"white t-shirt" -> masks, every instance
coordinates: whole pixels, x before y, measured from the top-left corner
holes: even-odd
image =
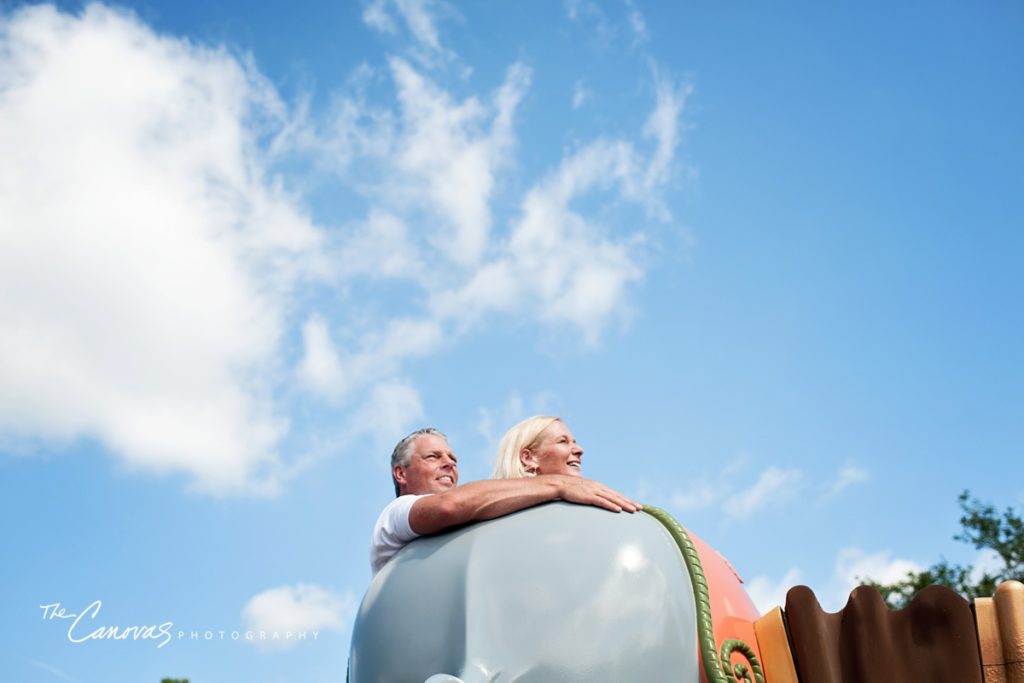
[[[397,498],[387,505],[381,513],[373,529],[371,537],[370,556],[371,568],[374,575],[405,545],[420,535],[413,531],[409,522],[409,515],[413,504],[420,498],[430,494],[415,495],[407,494]]]

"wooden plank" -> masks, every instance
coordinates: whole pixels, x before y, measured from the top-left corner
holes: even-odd
[[[1016,581],[1007,581],[999,586],[993,598],[1002,646],[1002,656],[1005,663],[1008,683],[1024,683],[1024,584]]]
[[[757,620],[754,624],[754,628],[765,676],[766,683],[799,683],[786,630],[783,613],[780,607],[775,608]]]
[[[1008,683],[1001,636],[996,611],[996,607],[992,598],[976,598],[974,602],[976,626],[984,676],[984,683]]]

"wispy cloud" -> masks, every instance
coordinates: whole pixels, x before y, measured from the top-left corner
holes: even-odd
[[[555,172],[531,188],[521,205],[521,217],[514,225],[509,239],[498,248],[498,256],[482,266],[463,286],[436,293],[433,309],[440,315],[463,324],[475,323],[490,312],[515,313],[525,310],[536,311],[542,320],[552,323],[568,323],[577,328],[588,342],[595,343],[605,323],[621,305],[629,284],[638,280],[642,274],[628,243],[601,237],[600,229],[570,207],[573,200],[616,182],[625,190],[637,173],[634,150],[624,143],[600,141],[565,159]],[[558,254],[556,259],[538,259],[537,254]]]
[[[970,576],[970,581],[977,583],[981,580],[985,573],[995,574],[1001,570],[1005,569],[1005,563],[1000,555],[994,550],[986,548],[979,551],[971,565],[972,569]]]
[[[755,483],[748,489],[739,491],[730,497],[728,504],[724,506],[724,511],[727,516],[734,519],[746,519],[763,508],[781,505],[794,498],[802,483],[803,477],[801,470],[770,467],[763,471]]]
[[[558,414],[556,397],[549,393],[541,392],[529,397],[525,400],[518,392],[513,392],[499,406],[485,406],[478,408],[477,433],[484,441],[484,449],[481,460],[485,463],[488,477],[493,466],[499,442],[506,430],[529,416],[541,414]]]
[[[627,18],[634,37],[634,44],[639,44],[645,42],[649,39],[649,35],[646,21],[643,15],[638,8],[633,0],[624,0],[627,12]]]
[[[60,669],[49,664],[28,658],[22,658],[27,662],[34,667],[35,667],[50,674],[57,679],[71,683],[79,683],[79,680],[69,675]]]
[[[615,37],[616,31],[607,15],[598,3],[588,0],[565,0],[564,5],[567,18],[571,21],[581,24],[590,30],[600,45],[605,46],[609,45]]]
[[[401,217],[374,205],[365,218],[355,222],[341,239],[332,254],[333,275],[342,282],[360,279],[401,281],[407,280],[423,287],[429,286],[431,279],[429,269],[424,268],[424,258],[408,225]]]
[[[719,488],[707,479],[700,479],[690,483],[680,490],[673,492],[671,502],[675,509],[684,513],[708,508],[719,501]]]
[[[755,577],[746,584],[748,594],[761,614],[765,614],[776,606],[783,607],[788,590],[799,583],[802,578],[802,573],[798,568],[793,568],[788,571],[777,581],[763,575]]]
[[[891,584],[905,579],[909,573],[919,573],[925,568],[917,561],[899,556],[892,550],[867,551],[859,546],[849,546],[840,549],[836,554],[831,574],[822,583],[815,585],[809,583],[823,609],[833,612],[840,610],[845,606],[853,589],[869,580],[885,584]],[[792,569],[776,582],[766,576],[757,577],[747,584],[748,591],[755,603],[763,611],[777,604],[781,606],[786,591],[794,585],[805,580],[800,570]],[[978,579],[984,570],[1001,567],[1001,562],[989,551],[981,551],[972,564],[975,570],[971,578]]]
[[[530,79],[530,71],[519,63],[510,68],[505,82],[494,95],[493,108],[489,110],[474,97],[455,103],[447,93],[401,59],[391,59],[391,66],[400,104],[403,124],[401,137],[396,141],[397,163],[394,168],[403,175],[397,182],[404,194],[403,201],[417,201],[444,222],[442,231],[435,236],[435,246],[443,245],[453,260],[460,265],[471,265],[479,260],[486,244],[491,226],[489,203],[496,173],[507,158],[507,153],[513,141],[512,128],[515,112]],[[493,115],[486,126],[483,122],[489,113]]]
[[[851,591],[866,580],[870,579],[882,583],[893,583],[902,579],[910,572],[919,572],[923,568],[914,561],[893,556],[893,551],[885,550],[868,553],[859,547],[851,546],[840,550],[836,558],[834,575],[831,584],[819,597],[824,608],[835,611],[844,606]]]
[[[745,468],[740,465],[748,460],[744,457],[731,462],[715,478],[701,477],[672,493],[673,507],[683,513],[708,508],[720,503],[723,513],[727,518],[744,519],[765,508],[783,505],[794,499],[797,492],[803,488],[805,480],[803,471],[795,468],[785,469],[771,465],[762,471],[755,482],[747,488],[732,492],[727,498],[722,495],[723,487],[719,482],[728,481],[735,483],[741,476]],[[854,465],[847,465],[838,472],[835,479],[822,487],[818,502],[823,503],[833,499],[849,487],[867,481],[868,471]]]
[[[741,466],[748,459],[744,456],[728,463],[716,476],[694,476],[685,484],[672,491],[669,497],[673,508],[682,513],[696,512],[713,508],[719,510],[723,519],[730,521],[744,520],[767,509],[782,507],[793,500],[803,485],[804,477],[802,471],[795,468],[785,469],[770,465],[762,470],[754,482],[745,488],[739,488],[744,472],[750,468]]]
[[[644,191],[653,197],[657,197],[654,191],[668,181],[677,149],[680,143],[680,118],[686,98],[692,93],[692,87],[688,84],[678,84],[655,68],[656,106],[646,121],[643,132],[645,136],[654,140],[656,144],[655,151],[646,170],[644,178]],[[659,204],[652,204],[663,211]]]
[[[293,586],[285,585],[266,590],[252,597],[243,608],[242,617],[246,630],[268,634],[266,638],[252,639],[252,644],[264,650],[284,650],[303,642],[312,641],[312,632],[335,631],[345,629],[353,618],[356,606],[355,597],[351,594],[340,595],[318,586],[302,583]],[[306,632],[305,639],[300,639],[299,634]]]
[[[369,399],[352,415],[345,433],[352,439],[362,435],[368,435],[373,438],[379,452],[390,452],[391,447],[397,439],[395,435],[403,436],[410,431],[416,423],[423,419],[424,411],[419,394],[415,388],[402,380],[388,380],[376,384],[369,393]]]
[[[404,374],[409,363],[454,344],[495,316],[515,315],[554,328],[569,328],[596,345],[610,322],[628,316],[630,290],[644,277],[644,228],[614,226],[615,214],[631,207],[630,225],[672,220],[662,199],[671,182],[686,88],[654,72],[655,100],[645,127],[634,136],[580,142],[539,174],[509,185],[522,190],[501,203],[516,209],[495,216],[495,193],[516,166],[516,121],[532,79],[529,67],[515,62],[492,91],[456,97],[428,69],[396,55],[379,67],[360,65],[327,114],[309,112],[309,97],[287,104],[245,57],[157,34],[129,13],[92,5],[75,17],[43,5],[9,14],[0,32],[0,73],[6,89],[0,108],[0,211],[5,217],[0,258],[0,442],[35,439],[64,443],[95,437],[132,468],[188,474],[197,490],[274,493],[312,455],[295,451],[290,399],[325,401],[376,434],[402,428],[425,413],[418,392]],[[303,197],[287,189],[276,162],[297,154],[356,197],[356,208],[329,229],[312,220]],[[435,14],[450,11],[445,3],[396,0],[366,4],[366,21],[386,33],[403,24],[418,47],[442,52]],[[393,85],[393,96],[368,100],[365,84],[376,79]]]
[[[335,347],[331,339],[327,323],[321,316],[315,314],[307,320],[302,329],[303,347],[303,355],[297,370],[299,378],[308,390],[327,397],[340,397],[345,393],[348,383]]]
[[[835,612],[844,607],[852,590],[868,579],[884,583],[893,583],[906,577],[907,573],[921,571],[920,565],[913,561],[895,556],[891,550],[868,552],[859,547],[851,546],[837,551],[831,574],[826,576],[823,582],[815,584],[799,569],[793,567],[777,580],[765,575],[758,576],[747,583],[748,594],[762,613],[776,606],[784,606],[785,596],[789,589],[800,583],[808,583],[824,610]]]
[[[827,486],[820,498],[821,503],[834,499],[844,491],[850,487],[867,481],[869,477],[869,473],[866,469],[853,465],[847,465],[842,468],[833,482]]]
[[[296,371],[299,379],[308,390],[322,397],[337,399],[357,390],[361,390],[374,383],[394,376],[404,360],[427,355],[438,349],[442,338],[442,329],[436,321],[428,319],[394,318],[383,323],[380,329],[371,329],[363,332],[355,347],[346,349],[343,357],[324,320],[319,314],[313,314],[303,327],[303,356]]]
[[[645,18],[634,0],[622,0],[622,14],[600,3],[589,0],[565,0],[563,4],[567,18],[571,21],[589,30],[598,47],[603,49],[608,47],[620,38],[628,37],[630,46],[635,47],[642,45],[650,40],[650,32]]]
[[[583,81],[577,80],[574,85],[572,98],[571,102],[574,109],[579,109],[591,99],[592,94]]]
[[[371,0],[364,5],[363,20],[368,26],[388,34],[394,35],[399,33],[401,24],[412,39],[422,60],[429,62],[431,58],[451,56],[450,52],[442,45],[437,24],[437,16],[439,12],[450,14],[454,11],[450,5],[440,0]]]
[[[507,231],[495,231],[490,207],[497,176],[509,167],[516,140],[513,121],[530,81],[530,70],[518,63],[509,67],[504,83],[489,97],[458,100],[406,61],[392,59],[391,70],[397,93],[397,111],[349,116],[330,129],[345,138],[379,140],[358,168],[375,167],[379,182],[366,182],[377,216],[387,216],[388,234],[403,238],[406,253],[453,263],[444,277],[422,278],[415,283],[423,289],[429,305],[420,314],[450,330],[447,340],[475,327],[489,315],[530,314],[552,324],[569,323],[593,344],[609,319],[622,312],[627,288],[643,275],[636,256],[643,235],[613,235],[572,206],[583,198],[602,195],[639,204],[658,220],[670,220],[659,197],[671,181],[669,171],[678,143],[671,118],[681,116],[686,90],[659,79],[655,109],[642,134],[656,141],[655,150],[646,157],[629,141],[598,139],[564,156],[559,166],[529,186]],[[415,221],[425,226],[417,236],[401,227]],[[539,261],[537,253],[565,254],[562,259]],[[364,131],[382,121],[388,124],[375,134]],[[406,264],[411,259],[396,249],[397,260]],[[360,132],[345,132],[345,126],[355,126]]]
[[[478,409],[477,432],[486,442],[496,448],[505,430],[529,416],[525,411],[523,400],[518,393],[512,393],[505,401],[503,405],[496,409],[488,407],[482,407]]]

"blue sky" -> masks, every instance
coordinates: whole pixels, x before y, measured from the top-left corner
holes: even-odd
[[[534,412],[560,413],[585,448],[584,472],[647,503],[663,506],[732,561],[762,608],[781,602],[787,587],[804,582],[835,610],[860,574],[888,578],[936,560],[987,561],[954,540],[961,489],[1001,505],[1024,505],[1024,324],[1021,313],[1024,119],[1024,8],[1019,3],[871,2],[845,6],[621,2],[444,3],[439,0],[374,0],[364,3],[178,3],[0,5],[0,511],[5,535],[0,660],[9,677],[24,681],[325,681],[342,681],[353,612],[368,583],[368,529],[392,493],[386,460],[395,441],[428,423],[448,432],[466,481],[487,476],[498,439],[507,427]],[[98,600],[93,626],[173,625],[170,642],[68,641],[66,619],[44,619],[40,606],[55,603],[76,614]],[[230,635],[258,629],[318,632],[303,642],[253,643]]]

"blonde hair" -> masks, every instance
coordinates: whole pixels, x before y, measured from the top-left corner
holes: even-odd
[[[496,479],[514,479],[534,476],[535,472],[527,471],[520,458],[520,454],[523,449],[532,449],[537,447],[540,435],[555,422],[560,422],[561,418],[554,416],[534,416],[521,421],[506,432],[499,445],[497,456],[491,478]]]

